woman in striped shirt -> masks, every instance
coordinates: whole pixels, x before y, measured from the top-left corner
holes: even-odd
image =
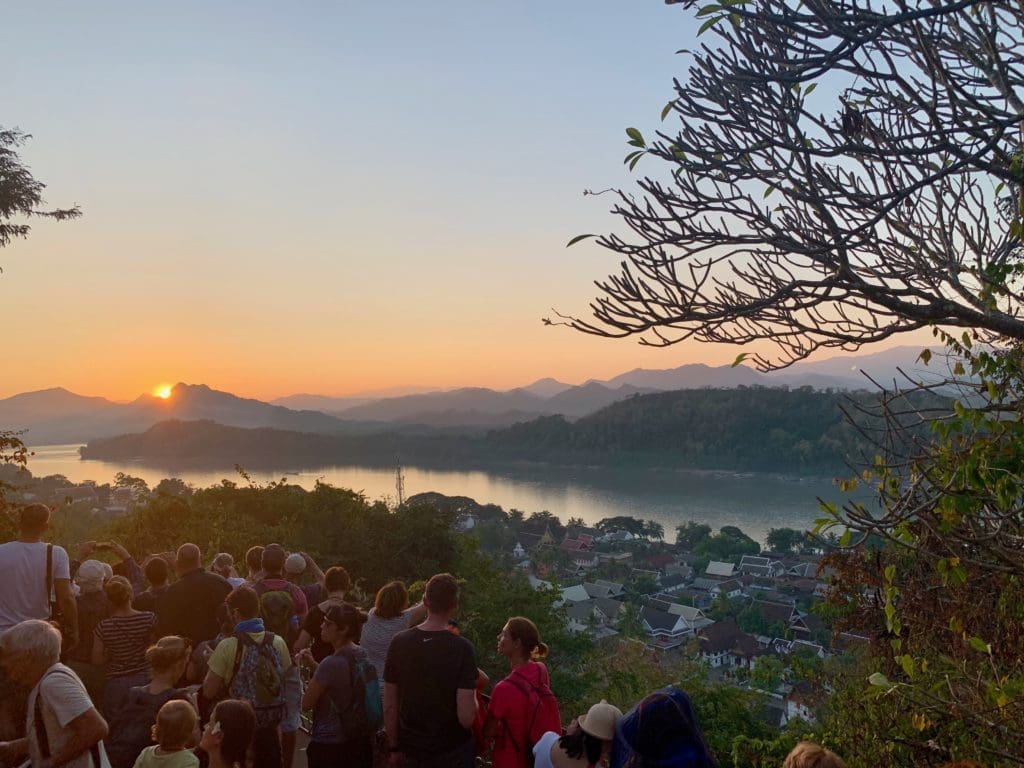
[[[153,612],[135,610],[132,606],[133,590],[127,579],[120,576],[113,576],[103,587],[111,606],[110,616],[98,623],[94,631],[92,658],[94,664],[106,664],[107,682],[103,698],[103,713],[108,720],[117,719],[132,687],[149,683],[150,676],[145,654],[154,634],[156,616]]]

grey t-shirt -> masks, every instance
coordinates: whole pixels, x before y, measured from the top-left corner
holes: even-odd
[[[47,620],[50,616],[50,601],[55,599],[55,593],[46,594],[46,578],[47,542],[28,543],[13,541],[0,545],[0,584],[5,585],[0,595],[0,634],[24,620],[35,619]],[[53,579],[70,579],[68,555],[62,547],[53,546],[52,561]]]
[[[311,733],[311,740],[320,743],[338,744],[351,735],[342,733],[340,714],[348,710],[352,703],[352,672],[349,662],[344,653],[335,653],[323,659],[318,666],[313,677],[324,689],[314,708],[314,721]],[[357,659],[366,658],[366,652],[356,645],[350,651]]]
[[[32,765],[39,765],[42,759],[34,714],[37,697],[42,696],[40,709],[51,755],[62,749],[72,733],[68,728],[69,723],[94,707],[79,677],[69,668],[59,663],[51,666],[30,693],[28,703],[28,739]],[[111,768],[102,741],[98,747],[100,766],[93,765],[92,755],[87,751],[65,764],[69,768]]]

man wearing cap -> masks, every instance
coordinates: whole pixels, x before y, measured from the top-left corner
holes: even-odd
[[[158,620],[156,636],[177,635],[187,637],[194,647],[205,641],[213,639],[219,632],[218,611],[232,588],[224,578],[203,568],[201,552],[197,544],[185,543],[176,551],[175,570],[179,577],[176,582],[167,587],[158,605]]]
[[[477,711],[475,688],[478,672],[473,648],[468,640],[449,631],[449,622],[458,610],[459,585],[450,573],[434,575],[427,584],[423,600],[428,612],[425,622],[395,635],[388,650],[385,665],[384,709],[389,749],[389,768],[472,768],[474,757],[471,729]]]

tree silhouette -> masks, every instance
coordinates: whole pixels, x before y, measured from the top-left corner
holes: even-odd
[[[1024,8],[1018,3],[954,0],[849,3],[841,0],[760,0],[714,3],[697,12],[716,39],[691,54],[687,77],[675,80],[675,95],[662,114],[675,120],[649,143],[635,127],[626,131],[634,150],[626,160],[652,172],[638,182],[639,191],[616,191],[612,211],[625,226],[597,241],[623,258],[620,273],[599,281],[590,319],[558,314],[559,322],[588,333],[611,337],[639,336],[641,344],[665,346],[687,339],[738,344],[768,340],[775,351],[750,358],[761,369],[781,368],[824,347],[851,349],[930,325],[966,327],[992,338],[1024,340],[1020,287],[1022,144],[1024,113]]]
[[[45,204],[42,195],[45,185],[37,180],[19,156],[18,150],[31,136],[17,129],[0,130],[0,247],[7,246],[13,238],[26,238],[32,229],[23,219],[34,217],[44,217],[59,220],[75,218],[81,215],[79,207],[46,210],[40,207]]]

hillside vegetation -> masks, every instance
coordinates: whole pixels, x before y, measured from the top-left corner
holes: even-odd
[[[244,466],[280,468],[332,464],[391,466],[399,455],[404,463],[436,467],[472,467],[531,462],[571,465],[622,465],[795,472],[835,472],[873,452],[871,443],[842,413],[873,406],[876,396],[867,392],[846,395],[802,389],[738,388],[681,391],[635,396],[573,423],[560,416],[544,417],[477,436],[434,430],[411,433],[332,436],[281,430],[226,427],[210,421],[165,421],[140,434],[93,440],[82,451],[83,458],[113,460],[137,459],[166,466]],[[932,406],[949,411],[950,401],[933,396]]]

